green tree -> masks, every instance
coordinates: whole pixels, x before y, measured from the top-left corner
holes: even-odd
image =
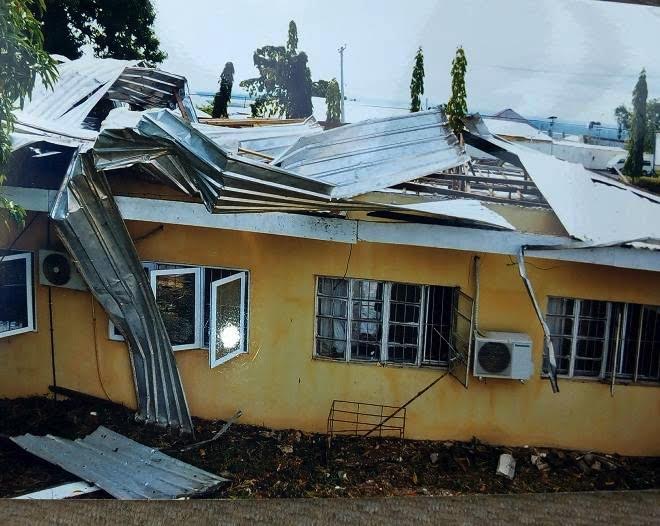
[[[154,32],[153,26],[156,13],[150,0],[46,0],[47,11],[33,8],[33,13],[37,19],[41,21],[45,39],[44,46],[49,53],[61,54],[71,59],[79,58],[82,54],[82,47],[87,44],[91,45],[96,56],[120,59],[141,59],[153,64],[161,63],[167,56],[159,47],[160,43]]]
[[[656,132],[660,131],[660,99],[651,99],[647,101],[647,123],[645,141],[645,146],[644,148],[645,152],[652,153],[654,148],[655,138]],[[659,151],[657,155],[660,155]]]
[[[288,39],[286,46],[277,46],[269,45],[259,48],[254,52],[253,61],[259,73],[258,77],[245,80],[239,84],[256,100],[251,106],[253,116],[284,115],[289,118],[301,118],[309,116],[313,109],[311,100],[312,92],[311,73],[307,65],[308,59],[306,53],[297,51],[298,39],[295,22],[291,21],[289,25]]]
[[[425,74],[424,69],[424,60],[421,45],[416,54],[414,67],[412,72],[412,76],[410,86],[411,105],[410,112],[418,112],[421,108],[421,101],[420,96],[424,94],[424,78]]]
[[[47,87],[51,87],[57,76],[56,63],[43,49],[43,36],[39,23],[31,13],[45,9],[43,0],[3,0],[0,4],[0,186],[6,179],[6,168],[11,152],[11,134],[14,128],[15,120],[13,112],[17,105],[21,107],[34,88],[37,75]],[[20,222],[24,220],[25,211],[0,193],[0,207],[7,209],[11,217]]]
[[[228,118],[228,113],[227,108],[230,100],[233,84],[234,67],[232,62],[227,62],[221,74],[219,91],[215,94],[212,112],[212,118]]]
[[[335,77],[328,84],[326,92],[326,124],[337,124],[340,122],[341,114],[341,95],[339,85]]]
[[[449,100],[445,107],[445,111],[448,117],[449,125],[457,136],[460,134],[464,126],[463,121],[467,113],[465,77],[467,66],[467,61],[464,51],[462,47],[458,47],[456,51],[455,57],[452,62],[451,74],[452,80],[452,92]]]
[[[623,130],[629,130],[630,126],[630,113],[625,105],[620,105],[615,109],[614,114],[617,122],[618,128],[618,139],[621,140],[623,135]]]
[[[321,79],[312,83],[312,96],[314,97],[327,98],[327,90],[329,85],[328,81]]]
[[[647,100],[648,92],[646,80],[646,71],[643,69],[640,74],[633,92],[631,125],[630,130],[630,138],[628,146],[629,154],[624,165],[623,170],[625,174],[635,178],[642,176],[644,147],[645,143],[647,127]]]
[[[287,53],[294,56],[297,52],[298,40],[297,27],[295,21],[291,20],[289,23],[287,44],[286,49]]]

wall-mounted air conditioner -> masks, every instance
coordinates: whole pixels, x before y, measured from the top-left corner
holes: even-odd
[[[68,254],[47,250],[39,250],[39,271],[40,281],[41,285],[54,286],[68,288],[79,290],[87,290],[87,287]]]
[[[475,351],[473,371],[474,376],[526,380],[530,378],[533,370],[532,355],[532,342],[529,336],[522,333],[500,332],[486,332],[475,337]]]

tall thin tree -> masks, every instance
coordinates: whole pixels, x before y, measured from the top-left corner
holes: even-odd
[[[212,115],[213,118],[228,118],[228,112],[227,108],[231,98],[231,94],[233,85],[234,67],[232,62],[227,62],[221,74],[219,91],[215,94]]]
[[[464,51],[462,47],[458,47],[456,51],[455,57],[452,62],[451,74],[452,80],[452,91],[451,96],[445,108],[449,123],[451,128],[457,136],[462,132],[464,124],[463,121],[467,113],[465,77],[467,66],[467,60]]]
[[[286,48],[287,53],[294,56],[297,52],[298,38],[297,27],[295,21],[291,20],[289,24],[288,32],[288,36]]]
[[[335,77],[328,84],[326,92],[326,123],[333,125],[339,124],[341,116],[341,97],[339,85]]]
[[[420,45],[416,54],[414,67],[412,72],[412,76],[410,86],[411,105],[410,110],[412,112],[418,112],[421,108],[421,97],[424,93],[424,78],[425,74],[424,69],[424,58],[422,49]]]
[[[645,69],[642,69],[635,87],[633,91],[631,126],[629,143],[628,147],[629,153],[623,168],[624,173],[632,178],[636,178],[642,175],[644,147],[647,123],[647,100],[648,92]]]

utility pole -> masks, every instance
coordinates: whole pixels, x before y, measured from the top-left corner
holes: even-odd
[[[344,80],[343,53],[347,46],[345,44],[339,48],[338,51],[340,55],[340,93],[341,99],[340,103],[341,103],[340,107],[341,113],[341,123],[345,123],[345,103],[344,84]]]

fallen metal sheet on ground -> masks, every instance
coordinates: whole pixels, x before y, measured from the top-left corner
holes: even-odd
[[[15,499],[24,500],[57,500],[70,498],[94,492],[101,490],[98,486],[80,481],[65,484],[58,486],[15,497]]]
[[[140,444],[101,426],[85,438],[73,441],[49,435],[39,436],[28,434],[10,438],[12,441],[27,451],[72,473],[88,482],[96,485],[118,499],[175,499],[181,497],[189,497],[210,492],[228,480],[200,469],[166,455],[155,449]]]

